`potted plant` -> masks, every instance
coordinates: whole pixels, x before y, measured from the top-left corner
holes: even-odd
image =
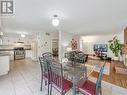
[[[113,39],[108,41],[110,50],[112,51],[113,54],[114,52],[115,57],[112,59],[116,60],[119,60],[119,55],[123,54],[122,53],[122,46],[123,46],[118,39],[117,36],[114,36]]]

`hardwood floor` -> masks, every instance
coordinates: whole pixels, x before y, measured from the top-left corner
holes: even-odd
[[[115,71],[115,67],[114,69],[115,65],[116,64],[118,63],[116,63],[112,61],[111,60],[110,67],[110,75],[109,76],[104,74],[103,75],[103,80],[110,83],[114,84],[127,89],[127,75],[121,74],[117,74]],[[94,71],[94,72],[91,73],[92,78],[93,77],[96,77],[97,79],[98,73]],[[95,61],[97,60],[93,60],[93,62]]]

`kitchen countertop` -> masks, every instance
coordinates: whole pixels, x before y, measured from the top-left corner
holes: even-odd
[[[14,48],[19,47],[23,47],[25,51],[26,50],[31,50],[31,45],[17,45],[19,46],[11,45],[0,45],[0,52],[3,51],[14,51]]]
[[[15,49],[0,49],[0,51],[13,51]]]
[[[14,51],[14,49],[0,49],[0,51]],[[30,49],[23,49],[26,50],[32,50]]]
[[[9,56],[9,53],[0,53],[0,56]]]

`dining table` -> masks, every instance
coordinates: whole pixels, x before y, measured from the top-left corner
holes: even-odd
[[[65,62],[63,68],[64,73],[64,77],[71,81],[72,81],[73,85],[73,88],[72,92],[73,90],[73,95],[76,95],[76,85],[79,81],[79,80],[83,79],[87,79],[92,71],[94,70],[95,66],[88,66],[84,64],[74,64],[76,65],[68,64],[66,62],[66,66],[65,64]]]

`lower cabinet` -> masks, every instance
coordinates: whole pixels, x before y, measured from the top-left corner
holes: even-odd
[[[32,58],[32,50],[25,50],[25,58]]]
[[[10,67],[9,54],[8,56],[4,55],[5,56],[0,56],[0,75],[3,75],[8,74]]]

